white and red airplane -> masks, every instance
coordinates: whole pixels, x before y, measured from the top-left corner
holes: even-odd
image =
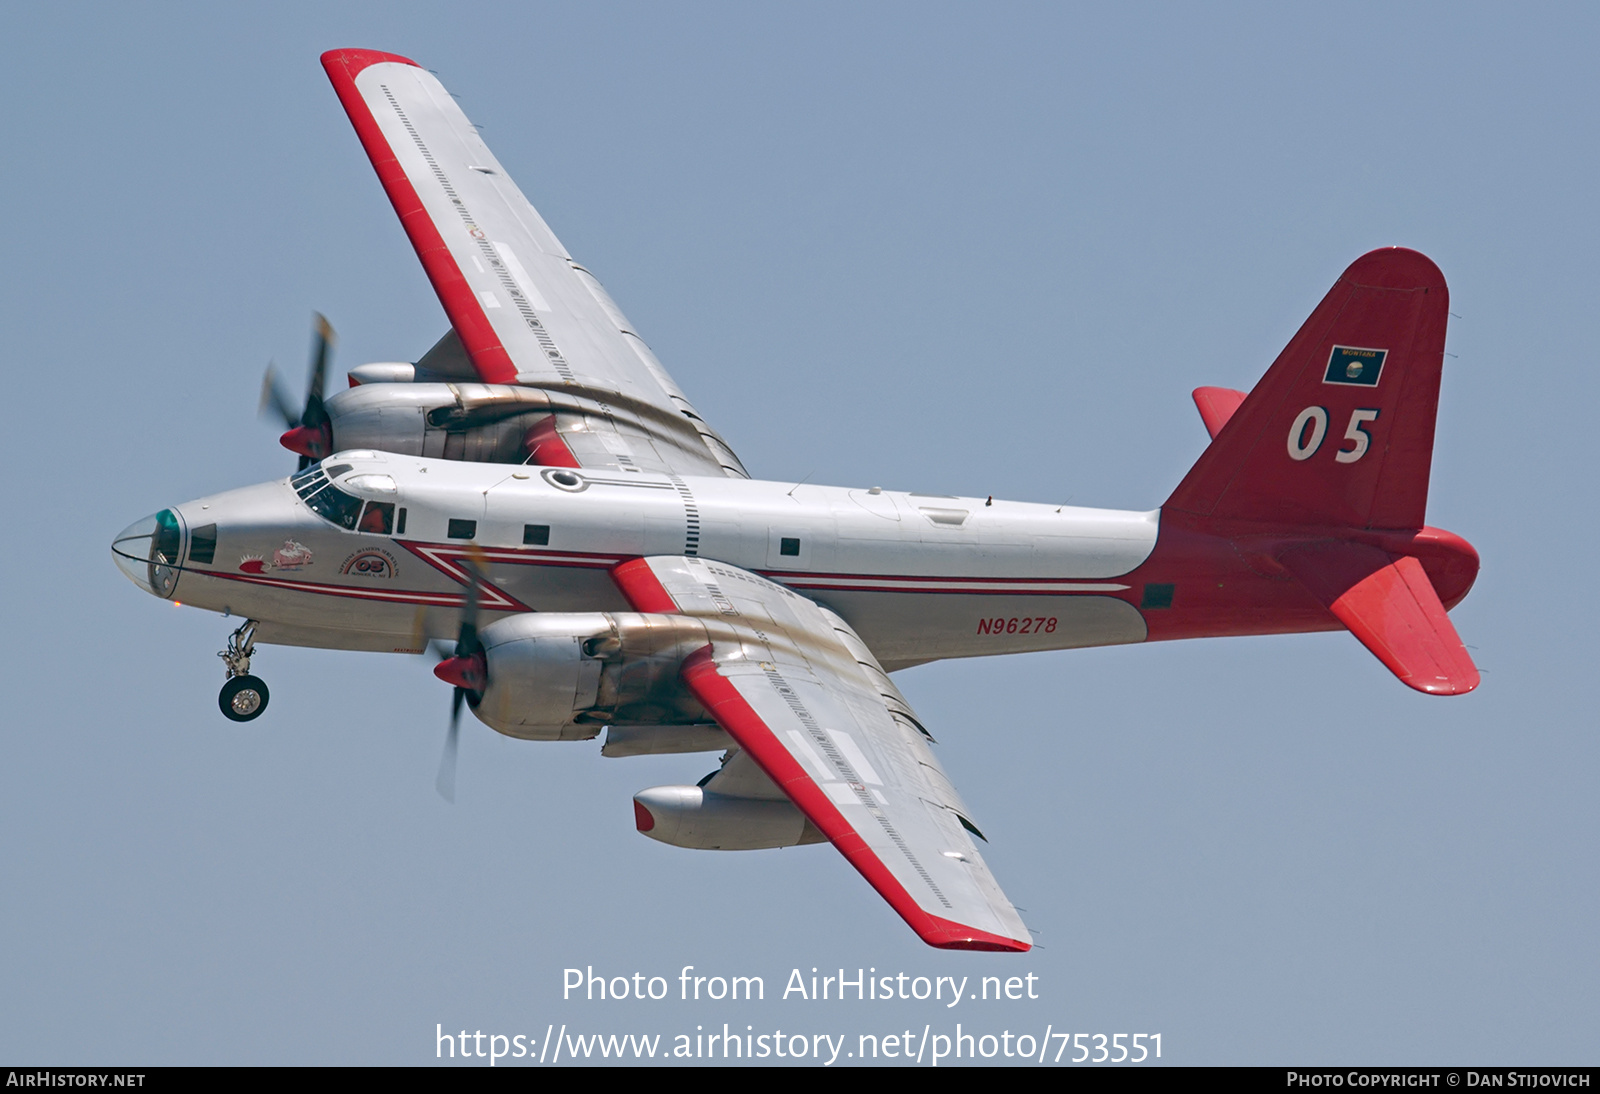
[[[607,728],[604,755],[723,751],[720,767],[695,785],[649,788],[634,797],[638,829],[685,848],[751,849],[830,841],[928,944],[953,948],[1027,951],[1032,939],[977,850],[984,837],[931,750],[932,737],[889,677],[894,670],[939,659],[1185,638],[1348,629],[1408,686],[1436,695],[1466,693],[1480,678],[1446,614],[1471,588],[1479,563],[1471,545],[1424,522],[1448,305],[1445,279],[1426,256],[1397,247],[1368,253],[1349,267],[1250,393],[1203,387],[1193,394],[1213,441],[1157,511],[1121,511],[756,480],[694,409],[595,278],[569,256],[435,77],[401,56],[343,49],[321,59],[448,316],[452,331],[417,362],[359,366],[347,391],[322,399],[326,338],[320,339],[311,395],[283,442],[304,457],[298,475],[166,508],[119,534],[112,550],[125,573],[152,594],[247,620],[229,639],[223,714],[244,722],[266,708],[268,689],[249,669],[255,642],[417,653],[432,639],[457,639],[435,671],[494,730],[528,740],[589,740]],[[453,720],[440,787],[448,785],[457,731]]]

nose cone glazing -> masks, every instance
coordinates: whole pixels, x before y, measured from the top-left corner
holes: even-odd
[[[183,543],[183,522],[174,510],[164,509],[129,526],[114,539],[112,549],[115,561],[124,574],[147,592],[162,598],[169,598],[173,595],[180,573],[179,565]]]

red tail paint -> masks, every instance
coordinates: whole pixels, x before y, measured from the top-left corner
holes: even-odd
[[[1392,529],[1420,529],[1424,520],[1448,310],[1448,292],[1443,276],[1431,260],[1412,250],[1393,248],[1372,252],[1353,262],[1235,412],[1163,507],[1201,517],[1293,524]]]
[[[1248,395],[1222,388],[1199,388],[1193,395],[1213,440],[1162,508],[1160,538],[1151,558],[1129,577],[1152,639],[1347,628],[1408,686],[1433,694],[1462,694],[1476,687],[1480,678],[1445,612],[1467,594],[1478,570],[1478,555],[1464,539],[1424,524],[1448,310],[1448,289],[1432,261],[1415,251],[1392,248],[1367,253],[1350,266]]]

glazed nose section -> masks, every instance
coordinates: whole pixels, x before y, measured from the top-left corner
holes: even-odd
[[[167,599],[173,595],[179,577],[184,535],[183,521],[174,509],[164,509],[129,526],[114,539],[112,549],[116,564],[128,578],[153,595]]]

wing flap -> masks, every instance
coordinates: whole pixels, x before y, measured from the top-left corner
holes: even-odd
[[[1375,547],[1343,542],[1300,547],[1286,552],[1279,559],[1402,683],[1427,694],[1464,694],[1479,686],[1479,674],[1418,559],[1407,555],[1396,559]]]

